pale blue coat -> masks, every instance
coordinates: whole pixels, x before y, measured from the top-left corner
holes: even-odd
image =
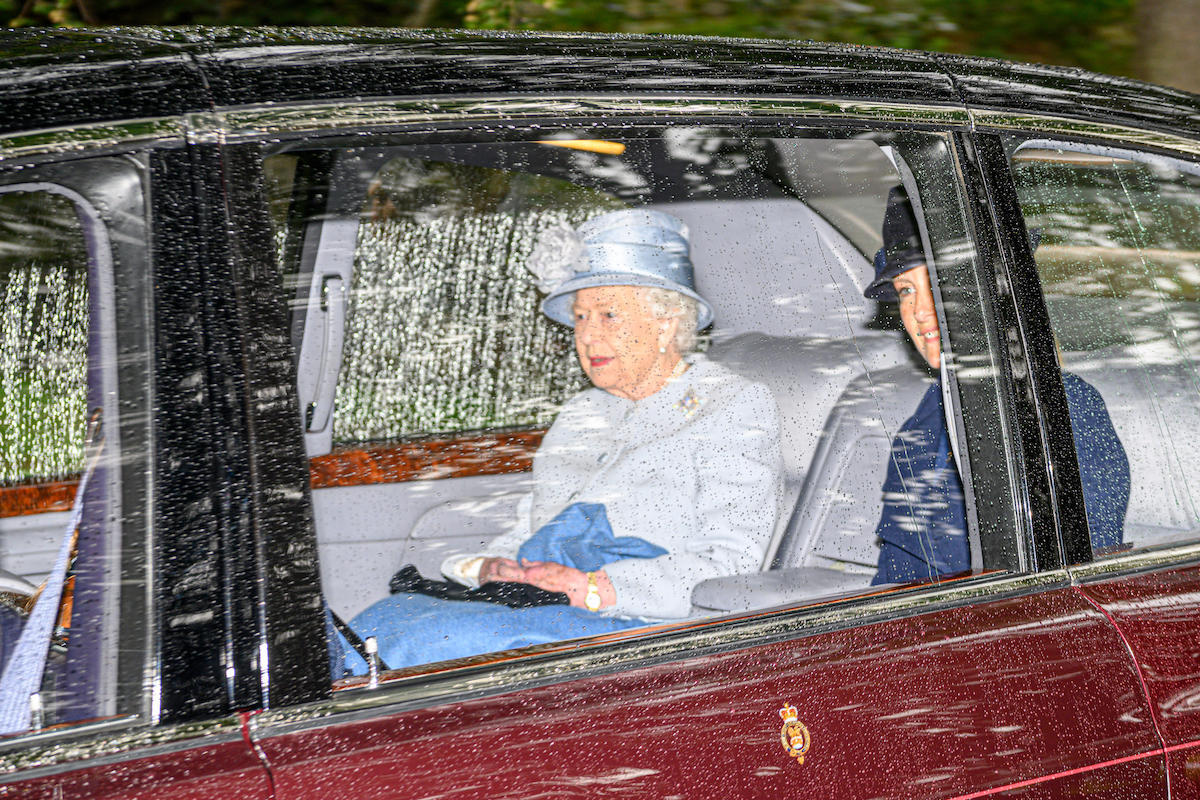
[[[708,578],[760,569],[778,517],[783,493],[779,411],[767,387],[748,381],[702,355],[691,355],[691,368],[654,395],[634,403],[595,388],[579,393],[564,405],[533,460],[534,491],[521,503],[514,529],[492,541],[483,553],[448,558],[442,570],[450,578],[464,581],[459,564],[475,556],[515,558],[521,543],[572,502],[604,503],[615,537],[635,536],[666,549],[668,554],[650,559],[624,559],[604,567],[616,590],[617,603],[603,613],[654,619],[680,618],[689,615],[692,587]]]

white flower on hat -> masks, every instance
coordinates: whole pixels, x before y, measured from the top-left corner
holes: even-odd
[[[544,229],[526,263],[526,267],[535,277],[539,290],[548,294],[574,275],[582,266],[585,247],[582,237],[573,227],[560,224]]]

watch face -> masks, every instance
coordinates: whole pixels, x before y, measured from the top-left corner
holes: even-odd
[[[597,583],[596,582],[594,573],[589,572],[587,575],[587,592],[585,596],[585,605],[587,609],[594,612],[599,610],[601,606],[601,600]]]

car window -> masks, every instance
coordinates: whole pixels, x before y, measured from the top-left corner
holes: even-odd
[[[1025,548],[1015,523],[1005,439],[970,434],[1004,427],[995,368],[995,345],[985,318],[947,136],[850,130],[748,132],[739,128],[647,126],[623,131],[559,128],[504,140],[379,141],[368,146],[308,141],[285,146],[264,161],[281,272],[287,279],[325,599],[349,629],[343,648],[374,635],[387,665],[396,667],[679,620],[862,594],[869,590],[1023,569]],[[907,332],[905,307],[888,272],[877,292],[877,264],[926,270],[919,331]],[[910,222],[894,253],[883,252],[885,216],[902,212]],[[683,356],[643,395],[640,380],[677,352]],[[1005,476],[985,493],[971,492],[973,473]],[[912,336],[946,351],[943,364],[923,358]],[[635,307],[607,291],[634,285]],[[648,292],[674,286],[666,299]],[[351,672],[366,667],[350,653]],[[694,297],[691,311],[674,298]]]
[[[140,213],[140,182],[127,163],[99,160],[64,166],[29,167],[15,174],[0,173],[0,403],[5,423],[0,429],[0,661],[4,669],[0,689],[4,734],[140,712],[145,698],[141,677],[145,651],[121,638],[144,623],[144,595],[136,582],[123,588],[122,574],[131,566],[122,553],[121,449],[122,443],[114,321],[113,250],[109,219],[117,204],[99,210],[98,198],[120,195],[132,204],[119,210]],[[123,243],[127,255],[145,243]],[[120,603],[133,618],[121,623]]]
[[[584,387],[584,374],[568,356],[571,346],[568,329],[547,319],[538,308],[540,298],[532,281],[508,265],[526,260],[540,231],[555,224],[578,225],[590,217],[624,206],[614,196],[558,178],[400,156],[386,161],[369,184],[356,251],[341,375],[334,400],[333,441],[339,445],[440,433],[502,428],[548,426],[563,401]]]
[[[4,285],[3,314],[0,318],[3,355],[0,365],[0,398],[7,423],[0,434],[0,477],[6,485],[58,481],[77,475],[82,470],[85,410],[87,321],[86,246],[74,205],[69,199],[43,191],[19,191],[0,194],[0,223],[7,246],[1,254]]]
[[[1010,139],[1013,172],[1056,337],[1074,423],[1078,426],[1081,405],[1109,415],[1113,427],[1097,439],[1075,434],[1093,549],[1101,558],[1131,549],[1195,540],[1200,519],[1194,440],[1200,417],[1197,335],[1200,331],[1200,169],[1192,162],[1136,151],[1080,143]],[[1102,475],[1118,476],[1121,492],[1106,496],[1088,486]]]

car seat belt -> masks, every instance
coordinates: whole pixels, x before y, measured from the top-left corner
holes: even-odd
[[[963,475],[959,460],[958,447],[957,422],[953,400],[950,391],[949,382],[944,374],[939,374],[939,383],[942,396],[943,412],[949,439],[951,454],[960,475]]]
[[[369,665],[371,664],[372,656],[363,640],[336,612],[328,609],[332,621],[337,632],[341,634],[346,641],[354,650],[363,661]],[[391,669],[376,652],[374,655],[378,669],[382,671],[387,671]]]
[[[27,620],[0,678],[0,734],[10,734],[41,727],[41,701],[40,690],[54,628],[59,615],[59,606],[74,544],[75,534],[81,521],[86,489],[98,462],[103,443],[98,415],[93,418],[85,445],[86,467],[75,494],[70,518],[65,530],[55,563]]]

